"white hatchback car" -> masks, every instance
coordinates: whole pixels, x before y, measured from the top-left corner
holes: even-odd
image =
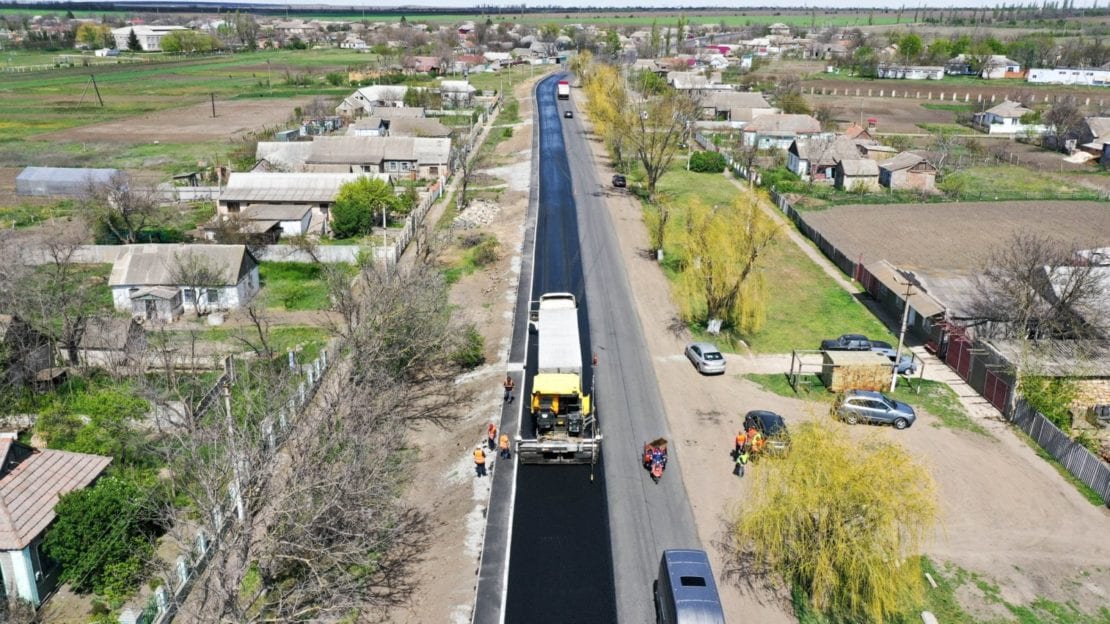
[[[689,343],[685,349],[685,354],[701,374],[725,374],[726,360],[716,346],[711,343]]]

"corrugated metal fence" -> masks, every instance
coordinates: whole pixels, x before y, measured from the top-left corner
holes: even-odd
[[[1084,447],[1073,440],[1045,417],[1030,406],[1024,401],[1020,401],[1011,420],[1031,437],[1074,476],[1100,495],[1110,506],[1110,467]]]

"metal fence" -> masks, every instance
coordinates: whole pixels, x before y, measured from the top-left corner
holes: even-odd
[[[1070,438],[1045,417],[1030,406],[1024,401],[1020,401],[1013,415],[1011,421],[1025,432],[1074,476],[1100,495],[1105,503],[1110,504],[1110,467],[1087,449]]]

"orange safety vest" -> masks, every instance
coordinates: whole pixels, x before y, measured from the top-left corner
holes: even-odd
[[[497,431],[496,426],[491,423],[487,428],[487,434],[489,439],[492,440],[496,438]]]
[[[737,434],[736,439],[736,447],[743,447],[747,440],[747,435],[742,431]]]
[[[505,450],[509,449],[509,437],[505,434],[501,434],[499,442],[500,449]]]
[[[761,433],[756,433],[753,439],[752,445],[754,450],[757,452],[761,451],[764,445],[764,439]]]
[[[474,452],[474,458],[475,464],[480,465],[485,465],[486,456],[484,452],[480,449],[476,449]]]

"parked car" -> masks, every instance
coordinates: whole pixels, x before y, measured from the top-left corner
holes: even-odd
[[[910,427],[916,420],[915,410],[907,404],[888,397],[880,392],[863,390],[849,390],[838,398],[836,409],[837,416],[849,424],[856,424],[862,422],[871,423],[890,424],[895,428],[900,430]]]
[[[726,360],[715,345],[708,343],[689,343],[685,349],[685,354],[701,374],[725,374]]]
[[[627,186],[627,184],[625,176],[617,174],[612,177],[612,184],[614,187],[623,188]]]
[[[917,369],[916,364],[912,355],[902,354],[898,361],[898,374],[909,375],[915,374]],[[887,342],[879,341],[871,341],[872,348],[871,350],[886,356],[892,363],[896,360],[896,349]]]
[[[744,429],[753,428],[762,435],[766,441],[765,449],[774,452],[785,452],[789,443],[788,431],[784,419],[777,413],[765,410],[754,410],[747,413],[744,420]]]
[[[660,563],[658,576],[653,585],[653,591],[657,624],[724,624],[725,620],[713,573],[706,553],[700,550],[684,549],[670,549],[663,552]]]
[[[835,350],[864,351],[871,350],[872,346],[872,341],[865,336],[857,334],[846,334],[834,339],[822,340],[820,348],[823,350]]]
[[[573,111],[567,109],[564,113],[564,118],[573,118],[574,116]]]

